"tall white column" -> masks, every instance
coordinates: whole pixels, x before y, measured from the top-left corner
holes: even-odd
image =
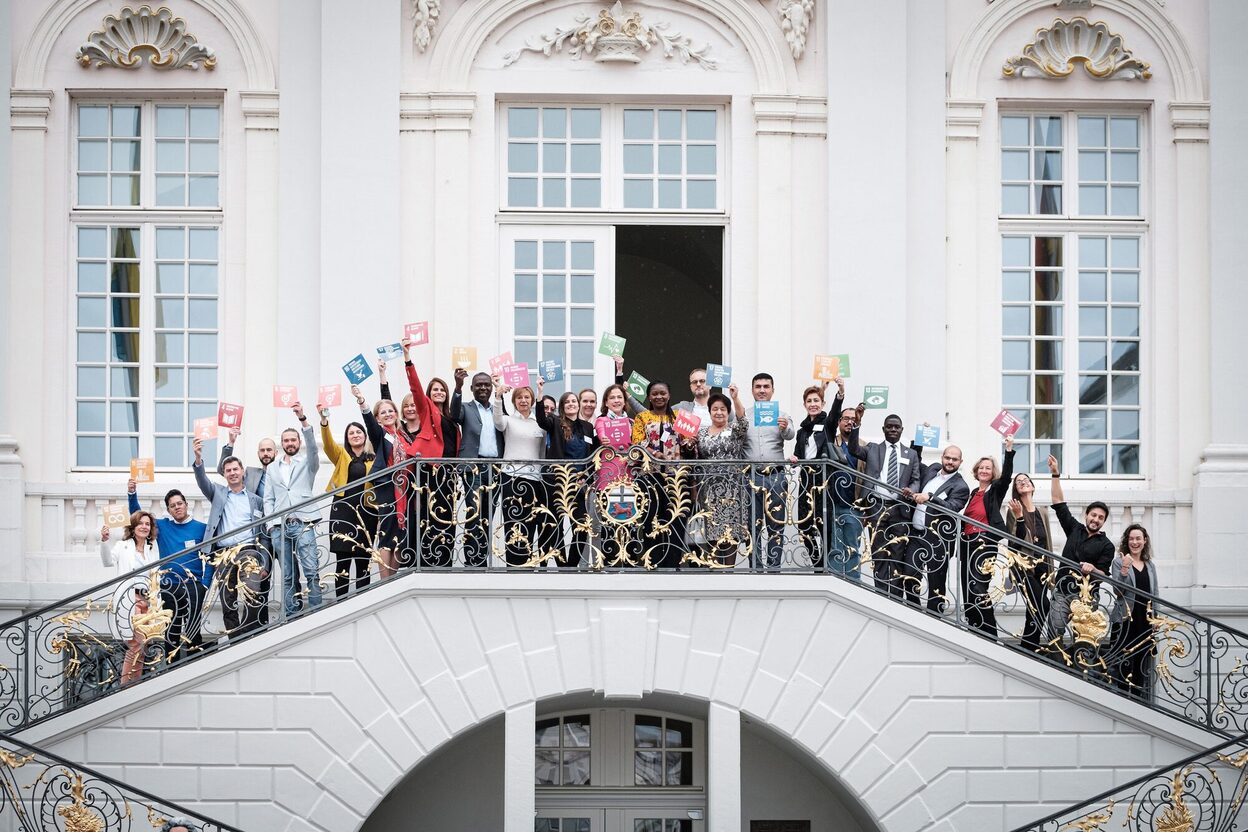
[[[17,352],[13,347],[14,331],[10,324],[6,333],[0,334],[0,392],[0,443],[0,553],[0,581],[20,580],[23,574],[21,566],[23,554],[21,528],[23,488],[17,442],[11,433],[10,409],[17,408],[20,397],[11,382],[9,366]],[[11,122],[9,84],[0,89],[0,110],[6,120],[0,132],[0,304],[10,310],[19,308],[10,256],[9,235],[11,211]],[[0,27],[0,66],[11,67],[11,38],[10,27]],[[0,0],[0,21],[9,21],[11,17],[10,0]]]
[[[535,804],[534,771],[536,707],[534,701],[511,708],[505,713],[504,734],[504,832],[532,832],[534,826]]]
[[[1248,214],[1248,160],[1242,152],[1242,137],[1248,125],[1248,53],[1243,48],[1240,35],[1248,25],[1248,5],[1236,0],[1212,0],[1210,7],[1210,104],[1214,116],[1209,128],[1209,188],[1207,237],[1209,256],[1207,368],[1211,385],[1209,391],[1210,435],[1194,480],[1194,523],[1196,546],[1196,583],[1193,602],[1203,608],[1224,606],[1244,609],[1244,587],[1248,582],[1241,551],[1248,532],[1248,440],[1243,419],[1248,410],[1248,392],[1242,382],[1244,357],[1248,352],[1248,279],[1240,250],[1244,215]],[[1189,366],[1188,372],[1200,372],[1202,368]]]
[[[278,110],[279,98],[277,91],[242,91],[240,95],[245,128],[246,179],[244,200],[245,222],[239,223],[245,236],[245,261],[241,281],[232,275],[231,285],[242,285],[243,303],[240,308],[231,303],[231,312],[239,311],[244,322],[241,347],[231,347],[230,365],[239,369],[222,391],[222,400],[250,403],[244,419],[248,445],[252,448],[273,426],[268,405],[272,385],[277,383],[278,314],[279,158]],[[245,461],[250,459],[249,447],[235,449]]]
[[[706,832],[741,832],[741,723],[739,710],[712,702],[708,709],[707,732],[707,747],[708,751],[707,778],[708,812]]]

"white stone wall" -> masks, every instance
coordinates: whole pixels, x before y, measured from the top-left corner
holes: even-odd
[[[682,695],[737,710],[806,752],[849,790],[885,830],[1001,830],[1082,799],[1209,744],[1201,733],[856,588],[780,577],[738,582],[728,576],[642,576],[430,575],[395,583],[98,703],[28,732],[30,741],[248,829],[355,831],[400,779],[433,750],[488,718],[542,699],[585,691],[632,698],[652,692]]]

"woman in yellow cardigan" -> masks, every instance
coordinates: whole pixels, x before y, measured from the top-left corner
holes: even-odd
[[[336,557],[335,580],[336,597],[341,599],[348,594],[353,562],[357,575],[355,583],[357,591],[370,584],[370,566],[378,522],[376,512],[367,496],[371,492],[366,483],[352,488],[345,488],[333,498],[330,513],[330,549]],[[346,429],[342,446],[335,441],[330,431],[327,407],[320,410],[322,446],[334,469],[326,490],[331,491],[366,478],[376,456],[363,425],[352,421]]]

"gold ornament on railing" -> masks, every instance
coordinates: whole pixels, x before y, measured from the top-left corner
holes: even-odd
[[[64,821],[64,832],[103,832],[105,825],[104,819],[86,805],[84,795],[84,785],[82,776],[64,769],[64,774],[72,780],[71,791],[72,804],[58,808],[57,813]],[[130,810],[127,806],[127,816]]]
[[[1079,598],[1071,603],[1071,622],[1077,642],[1090,645],[1097,645],[1106,637],[1110,627],[1108,614],[1098,607],[1092,596],[1091,578],[1086,575],[1082,579]]]
[[[1186,770],[1181,769],[1174,774],[1171,783],[1170,804],[1164,808],[1157,820],[1155,827],[1156,832],[1192,832],[1194,825],[1194,819],[1190,810],[1183,800],[1185,789],[1184,779],[1186,775]]]

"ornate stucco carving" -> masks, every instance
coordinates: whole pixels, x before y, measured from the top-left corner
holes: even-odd
[[[813,18],[815,6],[815,0],[779,0],[777,9],[781,27],[794,59],[799,60],[804,53],[807,37]]]
[[[187,31],[186,21],[173,15],[172,11],[164,6],[156,10],[145,5],[136,9],[126,6],[115,16],[110,14],[103,19],[103,29],[92,32],[85,43],[79,48],[76,58],[82,66],[138,68],[146,54],[151,66],[163,69],[213,69],[216,64],[215,53]]]
[[[655,45],[660,45],[666,58],[677,57],[684,63],[695,63],[706,69],[716,69],[717,61],[709,55],[710,45],[695,46],[690,38],[670,30],[666,22],[646,23],[639,12],[625,14],[620,0],[610,8],[600,10],[596,19],[584,13],[575,18],[575,26],[568,28],[558,27],[553,32],[528,39],[523,46],[504,55],[504,67],[513,64],[526,51],[539,52],[548,57],[567,48],[568,55],[578,60],[584,55],[592,55],[595,61],[637,63],[641,60],[639,51],[648,51]]]
[[[414,33],[415,46],[422,52],[428,48],[432,41],[433,34],[441,9],[441,0],[412,0],[412,14],[415,20]]]
[[[1026,45],[1020,55],[1011,58],[1004,63],[1003,74],[1007,77],[1063,78],[1071,75],[1081,63],[1089,75],[1101,79],[1148,79],[1152,77],[1148,63],[1136,58],[1126,47],[1122,36],[1111,32],[1104,22],[1091,23],[1085,18],[1077,17],[1068,21],[1058,19],[1050,27],[1038,30],[1032,43]]]

